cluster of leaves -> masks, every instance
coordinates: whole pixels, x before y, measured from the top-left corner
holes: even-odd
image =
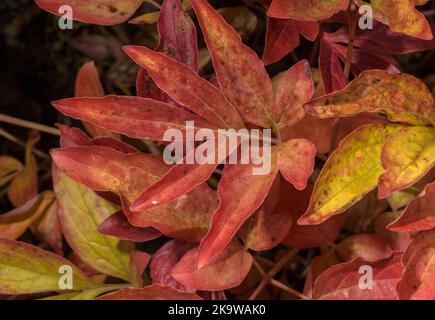
[[[137,79],[137,96],[105,95],[94,63],[84,65],[77,76],[76,97],[53,102],[54,107],[63,114],[80,120],[92,138],[79,129],[60,125],[60,148],[52,150],[54,191],[37,192],[37,165],[31,151],[38,138],[32,134],[27,145],[25,165],[10,157],[0,157],[0,185],[8,185],[8,197],[17,209],[0,216],[0,293],[8,295],[47,293],[50,299],[223,299],[229,294],[237,298],[284,298],[289,294],[308,299],[433,299],[435,295],[435,194],[433,168],[435,161],[435,106],[432,94],[422,81],[410,75],[401,73],[393,55],[435,49],[431,28],[425,17],[414,7],[427,1],[371,1],[377,22],[373,30],[354,30],[357,23],[355,8],[364,1],[289,1],[283,0],[261,1],[260,9],[267,10],[267,35],[262,61],[224,18],[236,14],[247,7],[216,10],[205,0],[164,0],[159,12],[133,18],[134,23],[148,22],[156,16],[160,40],[156,49],[127,45],[123,51],[141,67]],[[226,159],[215,156],[215,164],[186,164],[166,165],[161,158],[164,131],[173,128],[183,130],[187,120],[195,122],[196,129],[270,128],[274,132],[270,173],[262,176],[252,175],[253,164],[218,164]],[[103,25],[112,25],[128,21],[144,1],[37,0],[39,7],[58,15],[60,5],[71,4],[76,20]],[[271,79],[264,66],[280,60],[299,45],[299,34],[319,45],[319,70],[311,69],[308,60],[296,61],[292,67]],[[286,272],[290,264],[308,258],[297,251],[312,248],[309,253],[322,253],[309,260],[303,295],[294,290]],[[196,26],[188,13],[192,7],[210,54],[214,72],[207,80],[199,75],[200,68]],[[58,269],[64,265],[73,265],[74,286],[71,292],[60,292]],[[29,228],[57,254],[17,240]],[[359,287],[361,265],[370,265],[373,271],[373,288],[367,291]],[[144,153],[123,141],[123,137],[144,141],[148,149]],[[152,254],[141,249],[158,237],[161,246]],[[73,253],[64,258],[63,236]],[[356,76],[349,84],[347,78],[350,71]],[[273,251],[275,261],[265,258]],[[313,81],[320,70],[320,81]],[[262,290],[270,284],[276,289]],[[325,32],[338,25],[337,31]]]

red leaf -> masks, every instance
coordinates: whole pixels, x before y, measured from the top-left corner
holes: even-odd
[[[202,239],[198,256],[198,267],[202,267],[221,252],[229,243],[241,226],[264,201],[270,189],[278,171],[276,153],[272,151],[271,166],[269,173],[265,175],[253,175],[252,171],[255,165],[227,164],[224,169],[223,175],[218,187],[218,193],[220,201],[218,209],[214,212],[210,229],[206,236]]]
[[[175,280],[171,274],[171,271],[173,268],[187,252],[193,248],[195,244],[187,242],[180,240],[171,240],[161,247],[153,256],[151,261],[150,270],[150,276],[153,282],[161,285],[170,286],[179,290],[183,292],[196,292],[196,289],[184,286]]]
[[[282,242],[290,247],[301,248],[301,249],[310,248],[333,244],[333,243],[341,228],[344,222],[345,216],[343,215],[338,215],[318,225],[298,225],[297,221],[304,213],[308,207],[313,188],[313,185],[308,185],[306,189],[302,191],[298,191],[291,186],[287,185],[281,189],[281,196],[279,205],[277,210],[291,212],[293,223],[288,235],[284,241]]]
[[[314,41],[319,32],[319,26],[318,22],[306,22],[289,19],[279,19],[268,17],[268,22],[265,47],[262,60],[266,65],[271,64],[280,60],[290,52],[299,46],[300,41],[299,38],[299,34],[303,34],[309,40]]]
[[[426,186],[423,192],[416,198],[411,201],[402,213],[399,218],[388,226],[388,229],[396,232],[428,230],[435,227],[435,181]]]
[[[79,21],[95,24],[104,25],[112,25],[119,24],[128,20],[142,4],[145,0],[92,0],[94,1],[86,0],[36,0],[36,2],[39,7],[56,15],[60,15],[64,14],[64,11],[59,12],[60,8],[65,5],[71,6],[73,10],[73,19]]]
[[[142,276],[151,258],[151,256],[147,253],[142,251],[136,250],[132,252],[131,251],[130,258],[130,282],[137,287],[143,287],[144,282]]]
[[[401,264],[399,254],[395,254],[387,259],[374,262],[368,262],[360,259],[336,265],[330,268],[319,276],[316,281],[313,290],[313,298],[317,299],[336,300],[397,300],[396,286],[403,272],[403,267]],[[360,288],[360,282],[364,274],[359,271],[362,265],[372,267],[373,277],[373,288]]]
[[[194,121],[196,129],[203,128],[209,128],[213,126],[201,118],[178,108],[154,100],[136,97],[120,96],[111,95],[101,98],[73,98],[56,101],[52,103],[60,112],[71,117],[86,121],[111,131],[126,135],[133,138],[157,140],[162,140],[166,130],[172,128],[181,130],[184,133],[186,129],[186,121]]]
[[[268,16],[279,18],[290,18],[302,21],[315,21],[327,19],[331,17],[336,13],[342,10],[346,10],[349,5],[349,0],[328,1],[318,0],[297,0],[293,1],[283,0],[273,0],[267,13]]]
[[[152,240],[157,238],[162,235],[159,231],[153,228],[141,228],[130,225],[125,215],[121,210],[108,218],[99,225],[98,231],[106,235],[110,235],[118,238],[122,240],[127,240],[137,242],[144,242]]]
[[[142,288],[125,288],[115,292],[97,298],[97,300],[203,300],[198,295],[191,293],[187,293],[181,292],[173,288],[169,287],[162,286],[157,284],[153,284],[153,285]]]
[[[391,256],[392,251],[387,244],[381,237],[377,235],[367,234],[359,234],[352,236],[348,237],[342,241],[335,248],[335,250],[342,260],[347,261],[351,261],[360,258],[368,262],[374,262],[380,260],[385,259]]]
[[[345,78],[343,70],[338,53],[334,50],[333,46],[323,37],[320,42],[319,66],[324,88],[326,94],[337,91],[342,89],[346,86],[347,82]]]
[[[213,7],[204,0],[192,0],[191,2],[194,9],[204,35],[207,46],[210,51],[215,71],[221,87],[226,97],[235,105],[246,120],[254,124],[264,127],[270,127],[273,121],[274,101],[272,83],[265,69],[263,64],[254,51],[242,43],[240,36]]]
[[[408,248],[402,259],[402,261],[405,266],[405,272],[397,287],[400,299],[435,300],[435,257],[435,230],[420,232]]]
[[[197,75],[191,68],[168,57],[161,53],[153,51],[144,47],[132,46],[127,46],[123,49],[133,60],[141,66],[146,69],[157,85],[177,102],[210,122],[220,128],[239,128],[243,127],[243,123],[235,108],[223,95],[217,88]]]
[[[207,264],[201,268],[198,263],[199,247],[188,251],[172,270],[172,276],[183,285],[206,291],[215,291],[228,289],[238,286],[244,279],[247,275],[253,263],[253,257],[236,241],[232,241],[229,246]]]
[[[259,209],[247,220],[241,229],[240,234],[246,247],[256,251],[262,251],[271,249],[278,245],[288,233],[292,222],[291,215],[287,212],[279,212],[275,210],[279,200],[280,194],[281,184],[279,176],[277,176],[266,199]]]
[[[123,154],[115,150],[103,147],[87,147],[56,149],[51,152],[54,162],[74,179],[97,191],[108,191],[113,192],[121,196],[124,211],[130,223],[138,227],[152,227],[157,229],[165,235],[190,241],[199,241],[204,235],[209,226],[210,215],[217,206],[215,194],[207,185],[203,184],[185,196],[153,209],[140,212],[132,212],[128,209],[131,202],[137,198],[140,192],[157,181],[167,172],[168,168],[159,158],[153,156],[140,153]]]

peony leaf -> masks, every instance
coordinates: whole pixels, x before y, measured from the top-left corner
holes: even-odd
[[[400,254],[394,254],[391,258],[370,262],[359,259],[333,266],[319,276],[315,282],[313,290],[313,298],[325,300],[396,300],[398,296],[395,288],[402,274],[403,270],[400,259]],[[370,267],[373,275],[372,286],[365,289],[361,289],[361,281],[365,275],[359,271],[362,266]],[[369,285],[366,280],[363,285]]]
[[[435,276],[435,231],[434,229],[422,232],[420,232],[410,245],[404,255],[402,261],[405,267],[405,271],[397,287],[400,299],[433,300],[435,297],[435,284],[433,280]]]
[[[15,207],[19,207],[23,205],[30,200],[37,196],[38,192],[38,166],[35,158],[32,152],[32,149],[37,142],[38,142],[40,138],[40,134],[36,131],[32,131],[29,136],[28,140],[26,144],[25,159],[25,166],[23,170],[17,175],[14,178],[7,189],[8,197],[11,202]]]
[[[382,238],[389,246],[394,252],[405,252],[412,240],[410,232],[394,232],[389,230],[388,227],[392,222],[396,220],[400,214],[397,212],[385,212],[377,217],[375,221],[375,230],[376,234],[382,237]]]
[[[327,19],[339,11],[346,10],[349,5],[349,0],[331,0],[327,1],[321,0],[299,0],[295,1],[281,0],[273,0],[271,5],[267,13],[268,16],[278,18],[289,18],[302,21],[315,21]]]
[[[63,243],[62,232],[59,219],[58,218],[58,208],[55,200],[47,209],[41,217],[34,221],[31,227],[32,232],[39,238],[50,246],[58,254],[63,255]]]
[[[113,192],[121,196],[124,211],[131,225],[138,227],[153,227],[168,236],[190,241],[199,241],[205,234],[209,227],[212,212],[217,207],[217,200],[214,192],[207,185],[202,184],[185,196],[152,209],[133,213],[129,209],[131,202],[135,200],[144,189],[156,182],[168,171],[169,167],[160,159],[154,156],[138,153],[123,154],[115,150],[103,147],[86,147],[57,149],[52,151],[52,156],[56,164],[70,176],[94,190]]]
[[[415,7],[415,4],[413,0],[374,0],[369,2],[373,10],[375,19],[389,26],[393,31],[425,40],[429,40],[433,39],[430,25],[423,14],[418,11]],[[360,5],[366,4],[365,1],[359,0],[356,2]]]
[[[299,223],[306,224],[318,224],[334,215],[344,212],[348,208],[377,186],[379,177],[384,171],[381,164],[380,157],[382,148],[387,138],[393,133],[400,129],[400,126],[377,124],[371,125],[364,125],[353,132],[341,141],[340,145],[332,154],[323,168],[316,183],[307,212],[299,219]]]
[[[210,128],[214,127],[201,118],[179,108],[160,102],[154,100],[136,97],[110,95],[105,97],[90,98],[86,97],[80,98],[70,98],[53,102],[53,104],[60,112],[71,117],[87,121],[93,124],[111,131],[128,136],[132,138],[157,140],[162,141],[164,137],[164,133],[169,129],[179,129],[183,134],[186,130],[186,121],[194,121],[196,129],[205,128]]]
[[[243,123],[235,108],[216,87],[200,77],[189,67],[170,58],[161,53],[150,50],[144,47],[130,46],[126,46],[124,49],[128,55],[148,72],[158,86],[177,102],[210,122],[220,128],[239,128],[243,127]]]
[[[175,280],[186,286],[192,287],[198,289],[208,291],[215,291],[228,289],[238,286],[246,277],[253,263],[253,258],[237,241],[233,241],[221,252],[211,260],[204,267],[198,267],[198,262],[199,248],[195,248],[187,252],[183,257],[173,268],[171,273]]]
[[[202,239],[198,255],[198,267],[200,268],[207,264],[210,260],[222,252],[242,225],[263,202],[267,195],[278,172],[276,152],[272,152],[270,162],[270,169],[266,175],[253,175],[253,169],[257,166],[253,164],[227,164],[218,187],[218,193],[220,201],[218,209],[214,212],[210,229],[206,236]]]
[[[53,14],[58,15],[64,14],[64,10],[62,10],[62,6],[70,6],[73,10],[73,19],[79,21],[101,25],[112,25],[119,24],[128,20],[142,4],[145,0],[98,0],[94,1],[86,0],[36,0],[37,5],[41,8]]]
[[[144,282],[143,275],[148,265],[151,258],[151,257],[148,253],[138,250],[136,250],[131,253],[130,258],[130,283],[137,287],[142,287],[144,286]]]
[[[10,181],[23,169],[23,165],[17,160],[16,159],[9,156],[0,156],[0,187],[4,186],[5,185]]]
[[[260,126],[268,128],[272,126],[275,119],[272,83],[264,67],[264,65],[253,50],[243,44],[239,35],[211,5],[206,0],[191,0],[192,5],[198,19],[213,60],[213,64],[222,90],[226,97],[237,107],[241,114],[247,121]]]
[[[361,73],[359,77],[352,81],[345,89],[313,100],[305,105],[308,112],[320,118],[326,118],[338,116],[343,117],[351,116],[363,112],[380,112],[386,114],[391,121],[408,123],[422,126],[435,125],[435,117],[434,98],[424,83],[420,80],[408,74],[393,74],[379,70],[369,70]]]
[[[342,89],[347,86],[347,81],[344,74],[343,68],[340,62],[339,54],[331,43],[326,40],[324,36],[320,40],[319,67],[324,88],[324,92],[328,94]]]
[[[289,69],[283,76],[279,82],[275,98],[277,111],[280,115],[278,119],[278,129],[281,129],[285,127],[290,126],[298,122],[304,117],[305,113],[303,105],[312,98],[314,91],[314,86],[310,69],[309,64],[307,60],[302,60]]]
[[[44,214],[55,199],[53,192],[47,191],[30,200],[20,207],[15,209],[8,213],[0,215],[0,237],[14,240],[20,237],[31,225],[35,221]]]
[[[97,300],[201,300],[203,299],[193,293],[187,293],[179,291],[171,287],[167,287],[156,284],[142,288],[125,288],[113,293],[108,294],[101,297],[97,298]]]
[[[376,261],[388,258],[392,255],[392,251],[388,245],[380,236],[371,234],[360,234],[352,236],[346,238],[342,241],[335,248],[336,254],[344,261],[351,261],[360,258],[368,262],[376,262]]]
[[[41,299],[42,300],[93,300],[97,297],[105,293],[116,290],[116,287],[112,287],[108,286],[107,287],[103,287],[99,288],[86,290],[81,292],[73,292],[60,295],[53,296]]]
[[[174,288],[183,292],[189,292],[193,293],[198,291],[194,288],[187,287],[176,281],[170,272],[173,268],[187,252],[195,247],[195,244],[176,239],[168,242],[164,245],[153,255],[150,267],[150,276],[153,282],[165,286],[169,286]]]
[[[127,240],[135,242],[144,242],[152,240],[157,238],[162,235],[159,231],[151,227],[147,228],[141,228],[130,225],[125,215],[121,210],[109,217],[100,224],[98,230],[101,233],[112,236],[116,237],[122,240]]]
[[[418,197],[411,201],[402,213],[401,216],[388,226],[388,229],[396,232],[415,231],[428,230],[435,227],[435,181],[426,186],[423,192]]]
[[[68,243],[77,255],[86,263],[102,273],[123,279],[129,281],[129,256],[134,247],[132,243],[124,241],[120,241],[116,238],[103,235],[97,231],[99,224],[112,214],[117,211],[117,207],[99,197],[91,190],[69,178],[60,170],[54,166],[53,171],[54,187],[56,194],[59,207],[58,213],[62,228],[63,233]]]
[[[305,189],[307,182],[313,171],[314,167],[316,152],[316,148],[314,144],[304,139],[293,139],[281,144],[276,147],[278,156],[278,166],[279,170],[286,180],[294,185],[296,189],[301,190]]]
[[[0,238],[0,294],[24,294],[55,291],[60,291],[59,281],[63,275],[59,271],[61,266],[71,266],[73,273],[73,289],[78,290],[82,290],[94,288],[97,286],[92,280],[84,275],[82,271],[60,256],[25,243],[7,239]]]
[[[391,193],[403,189],[412,185],[419,180],[432,169],[435,164],[435,128],[419,127],[406,127],[394,133],[387,139],[381,154],[382,164],[386,171],[380,178],[379,183],[379,190],[378,194],[381,199],[388,197]]]

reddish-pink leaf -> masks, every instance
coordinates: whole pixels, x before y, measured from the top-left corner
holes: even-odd
[[[278,130],[297,123],[304,117],[305,113],[303,105],[312,98],[314,91],[314,86],[310,69],[309,64],[307,60],[301,60],[289,69],[280,80],[276,92],[275,100],[276,104],[276,111],[279,116],[277,119]]]
[[[188,112],[161,102],[149,99],[135,97],[110,95],[102,98],[73,98],[56,101],[52,103],[58,110],[64,114],[78,119],[87,121],[98,126],[133,138],[157,140],[163,140],[164,134],[169,128],[178,129],[184,134],[186,130],[186,121],[195,121],[195,128],[211,128],[213,126],[203,119]]]
[[[151,258],[151,257],[148,253],[138,250],[136,250],[130,253],[130,272],[129,270],[130,277],[130,283],[131,283],[137,287],[143,287],[144,283],[143,277],[142,277],[149,262]]]
[[[173,278],[171,271],[173,268],[187,252],[195,247],[195,244],[179,240],[171,240],[164,245],[153,255],[150,266],[150,276],[153,282],[158,284],[175,288],[183,292],[196,292],[196,289],[184,286]]]
[[[279,170],[286,180],[294,185],[296,189],[301,190],[305,189],[307,182],[313,171],[315,161],[316,151],[314,144],[304,139],[294,139],[286,142],[278,146],[277,145],[278,161],[278,168]]]
[[[187,252],[180,261],[174,267],[171,273],[174,278],[183,285],[206,291],[215,291],[228,289],[238,286],[246,277],[253,263],[253,258],[237,241],[233,241],[219,254],[202,267],[198,267],[198,262],[199,248],[195,248]]]
[[[96,299],[98,300],[203,300],[199,296],[193,293],[189,293],[181,292],[171,287],[166,287],[158,284],[154,284],[143,288],[125,288],[120,290],[113,293],[107,294]]]
[[[334,50],[333,46],[323,37],[321,38],[320,45],[319,64],[321,76],[323,83],[325,93],[329,93],[337,91],[342,89],[346,86],[347,82],[343,70],[338,53]]]
[[[206,42],[211,54],[215,71],[221,87],[225,95],[238,109],[243,117],[248,121],[254,124],[267,128],[272,125],[274,116],[274,101],[272,83],[266,71],[262,62],[254,51],[242,43],[240,36],[210,4],[205,0],[192,0],[191,2],[205,37]]]
[[[267,13],[267,16],[279,18],[290,18],[302,21],[315,21],[327,19],[342,10],[346,10],[349,5],[349,0],[336,0],[332,1],[316,0],[295,0],[291,1],[287,0],[273,0]]]
[[[209,227],[210,217],[217,204],[215,193],[204,183],[185,196],[153,209],[137,212],[130,212],[129,207],[131,202],[135,200],[142,191],[157,181],[168,171],[169,167],[160,159],[150,155],[139,153],[123,154],[113,149],[93,146],[95,147],[87,147],[56,149],[52,151],[52,156],[56,164],[74,179],[97,191],[108,191],[113,192],[121,196],[124,211],[130,223],[138,227],[152,227],[169,236],[190,241],[199,241]]]
[[[78,73],[76,78],[75,89],[75,97],[100,97],[104,96],[104,91],[99,78],[98,72],[93,61],[85,64],[81,67]],[[85,121],[83,123],[88,132],[94,137],[104,136],[108,136],[116,138],[119,138],[119,136],[107,130],[102,129]]]
[[[287,211],[291,213],[293,223],[287,236],[283,241],[283,243],[291,247],[299,248],[303,249],[316,247],[333,244],[335,239],[342,227],[345,217],[344,215],[333,217],[317,226],[299,225],[297,224],[297,220],[302,216],[308,207],[313,188],[313,185],[308,185],[306,189],[302,191],[298,191],[292,186],[288,184],[281,188],[280,202],[276,210],[279,211]]]
[[[319,26],[318,22],[306,22],[289,19],[279,19],[268,17],[268,22],[265,47],[263,54],[263,61],[266,65],[271,64],[280,60],[294,49],[298,47],[300,42],[299,38],[299,34],[301,34],[309,40],[314,41],[319,32]]]
[[[128,20],[142,4],[145,0],[36,0],[37,5],[41,8],[55,15],[65,15],[65,8],[62,6],[70,6],[72,9],[72,18],[75,20],[93,24],[106,25],[112,25],[119,24]]]
[[[98,231],[106,235],[110,235],[118,238],[122,240],[127,240],[137,242],[144,242],[152,240],[158,238],[161,234],[159,231],[151,227],[147,228],[141,228],[130,225],[125,215],[121,210],[108,218],[99,225]]]
[[[402,213],[400,217],[388,226],[389,229],[396,232],[429,230],[435,227],[435,181],[426,186],[423,192],[418,197],[411,201]]]
[[[312,260],[310,268],[305,281],[304,289],[303,293],[312,299],[312,294],[313,286],[318,276],[331,267],[339,263],[334,250],[331,250],[327,252],[316,257]]]
[[[419,233],[403,256],[402,261],[405,266],[405,271],[397,287],[400,299],[435,300],[435,231],[433,228],[432,230]]]
[[[380,235],[388,244],[393,251],[398,252],[404,252],[412,241],[411,232],[394,232],[387,228],[393,221],[397,219],[400,214],[397,212],[386,212],[377,217],[375,221],[375,230],[376,234]]]
[[[279,176],[277,176],[271,188],[267,197],[264,202],[256,212],[248,219],[240,230],[240,234],[246,247],[256,251],[262,251],[271,249],[278,245],[288,233],[293,220],[288,212],[279,212],[275,210],[275,208],[279,202],[281,185]]]
[[[272,152],[270,161],[270,169],[268,173],[264,175],[254,175],[253,170],[256,166],[252,164],[247,165],[239,164],[227,164],[218,187],[218,193],[220,201],[218,209],[214,212],[210,229],[206,236],[202,239],[198,256],[198,265],[200,268],[207,264],[210,260],[222,252],[242,225],[251,215],[264,201],[270,189],[278,171],[276,152]]]
[[[219,89],[200,77],[189,67],[161,53],[150,50],[145,47],[131,46],[127,46],[123,49],[133,60],[147,70],[150,75],[158,86],[177,102],[210,122],[220,128],[239,128],[243,127],[243,123],[235,108],[223,95]]]
[[[361,258],[366,261],[370,262],[374,262],[380,260],[385,259],[391,256],[392,251],[385,241],[381,237],[377,235],[369,234],[360,234],[348,237],[342,241],[335,247],[335,251],[343,261],[351,261],[356,259]]]
[[[315,282],[313,290],[313,299],[339,300],[396,300],[398,296],[396,290],[396,286],[403,272],[403,267],[400,260],[400,254],[395,254],[387,259],[374,262],[369,262],[359,259],[333,266],[319,276]],[[373,275],[372,284],[372,288],[369,287],[368,278],[364,281],[364,274],[370,266]],[[359,269],[365,265],[364,269]]]

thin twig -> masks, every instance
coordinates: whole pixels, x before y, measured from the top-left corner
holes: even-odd
[[[26,148],[26,143],[22,141],[8,132],[1,128],[0,129],[0,136],[2,136],[8,140],[21,146],[24,148]],[[32,148],[32,152],[36,155],[43,159],[48,159],[50,158],[47,154],[40,150],[36,148]]]
[[[60,136],[60,131],[56,128],[29,121],[24,120],[6,115],[4,114],[0,114],[0,122],[2,122],[14,125],[31,129],[47,133],[52,135],[59,136]]]
[[[345,79],[349,79],[351,69],[353,52],[354,48],[354,43],[356,31],[356,22],[354,18],[355,16],[355,5],[351,2],[348,13],[349,15],[349,25],[348,27],[349,29],[347,53],[345,65],[344,72]]]
[[[161,9],[161,5],[156,2],[153,0],[146,0],[144,1],[150,4],[159,9]]]
[[[301,299],[306,300],[310,300],[309,297],[308,297],[294,289],[289,287],[282,283],[274,279],[271,279],[270,283],[276,287],[281,289]]]
[[[253,259],[253,263],[256,268],[262,277],[266,276],[266,272],[264,270],[255,258]]]
[[[299,251],[299,249],[292,249],[283,257],[278,261],[266,275],[262,277],[262,279],[257,287],[254,291],[249,298],[249,300],[254,300],[267,284],[269,284],[275,275],[290,261],[296,256]]]

